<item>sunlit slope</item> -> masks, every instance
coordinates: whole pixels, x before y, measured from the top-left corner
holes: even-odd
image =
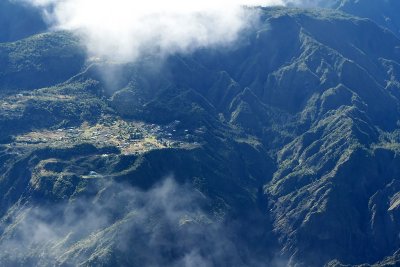
[[[0,86],[1,90],[16,89],[30,89],[43,87],[53,85],[66,80],[80,72],[85,62],[85,55],[77,40],[67,33],[61,32],[56,33],[45,33],[36,35],[17,41],[9,43],[0,43],[0,58],[1,62],[0,69]]]
[[[106,207],[106,219],[92,228],[50,220],[49,224],[62,228],[49,243],[29,244],[16,257],[8,250],[0,249],[1,261],[5,264],[21,265],[25,263],[45,265],[77,264],[114,266],[148,262],[152,264],[179,264],[186,253],[198,247],[202,255],[210,255],[211,264],[231,266],[274,264],[289,261],[307,266],[374,263],[396,262],[396,250],[400,248],[399,188],[400,162],[399,154],[400,42],[394,33],[386,30],[370,20],[335,11],[272,8],[262,9],[261,24],[244,34],[235,46],[222,49],[203,49],[189,55],[174,55],[159,63],[159,59],[148,57],[130,65],[98,60],[85,61],[83,51],[75,39],[66,33],[39,34],[17,42],[1,44],[0,83],[2,91],[0,125],[2,132],[0,185],[1,247],[5,247],[19,235],[32,214],[56,203],[62,205],[61,214],[68,214],[79,207],[75,204],[84,198],[85,211]],[[152,206],[148,214],[127,198],[137,199],[130,194],[119,194],[114,182],[122,182],[147,190],[169,175],[191,188],[191,194],[207,202],[196,207],[200,212],[193,212],[192,198],[170,203],[180,208],[173,220]],[[217,234],[230,247],[222,253],[209,253],[215,244],[208,237]],[[162,244],[158,251],[163,258],[149,257],[155,248],[145,242],[151,235]],[[120,236],[140,236],[127,241]],[[42,257],[44,251],[50,251],[49,257]],[[249,251],[238,253],[245,246]],[[146,228],[137,227],[145,221]],[[115,199],[106,205],[107,199]]]

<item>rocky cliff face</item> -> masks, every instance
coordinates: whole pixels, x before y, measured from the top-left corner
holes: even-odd
[[[22,40],[0,44],[0,126],[2,130],[0,134],[0,263],[11,266],[41,265],[128,266],[136,265],[209,266],[355,266],[362,264],[393,266],[398,265],[400,183],[399,133],[400,75],[400,41],[394,27],[352,6],[367,2],[344,1],[338,10],[322,9],[263,8],[258,26],[245,33],[240,44],[230,49],[204,49],[189,55],[175,55],[168,58],[161,65],[150,57],[131,65],[85,60],[84,51],[72,35],[62,32],[38,34]],[[377,9],[394,21],[397,17],[388,11],[399,9],[395,2],[384,1]]]

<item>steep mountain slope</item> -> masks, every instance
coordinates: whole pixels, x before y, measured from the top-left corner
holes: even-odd
[[[387,0],[383,1],[373,0],[344,0],[337,5],[339,9],[348,13],[356,15],[356,16],[368,18],[374,21],[378,24],[391,30],[395,35],[400,36],[400,20],[398,15],[398,11],[400,7],[399,1],[394,0]]]
[[[70,34],[61,32],[52,34],[48,33],[39,34],[22,40],[11,43],[4,43],[0,44],[0,58],[2,62],[0,69],[0,85],[4,90],[17,89],[30,89],[48,86],[64,81],[81,71],[85,62],[85,55],[77,40],[73,38]]]
[[[188,55],[173,55],[159,65],[159,59],[149,57],[133,64],[121,64],[99,60],[85,61],[83,49],[69,33],[49,33],[36,35],[16,42],[0,44],[0,121],[1,132],[0,161],[0,264],[13,266],[36,265],[130,266],[134,265],[209,266],[354,266],[366,263],[378,266],[395,266],[398,261],[399,238],[400,120],[400,40],[393,31],[386,30],[370,20],[331,10],[309,10],[285,8],[261,8],[260,25],[244,33],[239,43],[227,49],[203,49]],[[161,181],[169,174],[176,180]]]

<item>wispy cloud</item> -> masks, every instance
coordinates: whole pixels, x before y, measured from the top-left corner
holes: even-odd
[[[230,227],[228,222],[219,221],[212,217],[211,213],[206,212],[208,201],[200,192],[187,185],[178,185],[173,179],[169,178],[148,190],[143,190],[126,185],[110,182],[101,185],[95,197],[76,199],[67,203],[42,206],[26,206],[21,209],[11,209],[9,219],[0,223],[0,265],[5,266],[53,266],[57,265],[68,266],[95,265],[110,266],[120,265],[165,266],[263,266],[268,259],[266,256],[261,264],[255,253],[246,250],[246,243],[243,243],[234,228]]]
[[[286,4],[300,7],[330,7],[340,1],[341,0],[284,0],[284,1]]]
[[[121,61],[133,61],[139,57],[146,54],[166,55],[178,52],[189,52],[198,48],[214,46],[222,46],[230,44],[236,40],[239,34],[256,20],[256,13],[245,7],[274,5],[283,5],[285,0],[211,0],[195,1],[173,0],[150,0],[144,1],[140,0],[21,0],[43,9],[47,18],[55,28],[75,31],[79,33],[87,48],[90,55]]]

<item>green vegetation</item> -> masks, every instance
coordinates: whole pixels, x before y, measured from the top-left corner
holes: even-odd
[[[14,259],[5,251],[0,251],[0,265],[44,264],[43,247],[59,255],[48,266],[71,262],[85,266],[98,265],[131,265],[146,258],[140,253],[153,248],[145,247],[129,252],[120,248],[118,236],[137,236],[136,220],[146,223],[145,240],[154,233],[171,237],[175,245],[161,251],[170,257],[164,266],[181,257],[180,237],[204,233],[196,241],[216,233],[214,226],[222,222],[223,228],[236,229],[229,236],[248,251],[238,254],[240,266],[273,260],[275,251],[303,266],[355,266],[366,263],[374,266],[397,266],[400,224],[399,185],[400,173],[399,94],[400,74],[400,41],[395,34],[366,19],[331,10],[307,10],[284,8],[262,8],[262,23],[247,33],[245,42],[234,49],[204,49],[189,55],[176,55],[165,59],[162,66],[154,67],[158,60],[149,57],[133,64],[122,64],[99,61],[86,63],[83,49],[71,34],[63,32],[44,33],[11,43],[0,43],[0,247],[18,233],[20,210],[48,207],[55,202],[70,208],[83,199],[90,210],[100,200],[118,200],[117,208],[105,205],[108,217],[97,227],[59,233],[53,243],[27,248],[30,252]],[[190,192],[206,202],[194,212],[190,210],[165,224],[161,210],[143,219],[139,209],[120,194],[126,192],[109,185],[116,182],[148,190],[170,173],[180,183],[192,188]],[[144,240],[126,243],[137,249]]]
[[[79,73],[82,69],[85,62],[85,57],[84,52],[76,39],[72,37],[70,33],[61,32],[55,33],[46,33],[35,35],[31,37],[11,43],[0,43],[0,85],[2,90],[9,89],[30,89],[43,87],[53,85],[62,82]]]

